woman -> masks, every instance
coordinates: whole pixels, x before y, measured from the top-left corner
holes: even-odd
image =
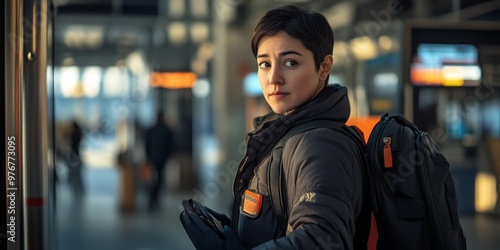
[[[321,14],[305,10],[297,6],[290,5],[268,11],[257,24],[252,35],[251,46],[258,65],[258,76],[265,99],[272,109],[272,113],[254,119],[255,130],[247,135],[246,154],[239,167],[234,184],[234,202],[231,228],[225,227],[226,249],[242,248],[269,249],[365,249],[369,227],[368,199],[366,195],[362,169],[363,159],[355,142],[343,134],[327,127],[321,127],[296,134],[287,140],[282,152],[283,180],[283,200],[286,210],[286,229],[282,230],[272,206],[269,191],[269,167],[272,160],[272,149],[288,131],[298,125],[318,120],[328,120],[344,124],[349,117],[350,109],[346,88],[339,85],[327,85],[333,61],[333,33],[325,17]]]

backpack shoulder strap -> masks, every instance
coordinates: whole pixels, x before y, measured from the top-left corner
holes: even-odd
[[[282,235],[286,235],[287,221],[288,215],[286,205],[286,199],[283,194],[285,190],[285,184],[283,181],[284,176],[282,160],[282,150],[288,139],[303,132],[323,127],[329,128],[341,133],[356,141],[358,145],[364,146],[365,145],[364,141],[356,130],[348,126],[341,122],[337,122],[329,120],[316,120],[298,125],[290,129],[276,145],[271,153],[271,157],[268,169],[268,183],[269,193],[271,200],[272,207],[282,234]]]

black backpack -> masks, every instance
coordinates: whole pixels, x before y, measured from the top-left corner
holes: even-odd
[[[436,143],[427,133],[420,130],[402,115],[397,113],[391,114],[385,113],[374,127],[366,145],[358,130],[354,127],[331,121],[312,121],[293,128],[277,143],[272,153],[273,158],[269,170],[269,191],[277,220],[282,229],[286,228],[287,216],[284,202],[282,196],[282,164],[279,155],[287,140],[294,135],[309,130],[321,127],[327,127],[342,133],[355,141],[366,154],[366,172],[369,182],[372,213],[375,219],[378,233],[377,249],[388,250],[427,250],[459,250],[466,249],[466,241],[459,221],[457,200],[454,182],[449,170],[449,164]]]

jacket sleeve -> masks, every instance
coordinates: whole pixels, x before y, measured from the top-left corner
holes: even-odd
[[[260,245],[255,249],[354,249],[353,244],[355,229],[355,220],[360,211],[362,200],[362,186],[361,179],[362,173],[360,157],[354,142],[341,133],[326,128],[309,131],[290,138],[283,150],[283,169],[285,173],[287,192],[288,211],[289,216],[286,236]]]

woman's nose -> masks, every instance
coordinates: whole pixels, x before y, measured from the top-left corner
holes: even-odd
[[[280,85],[284,83],[284,81],[281,70],[280,71],[279,67],[273,67],[273,68],[270,73],[270,84],[275,85]]]

